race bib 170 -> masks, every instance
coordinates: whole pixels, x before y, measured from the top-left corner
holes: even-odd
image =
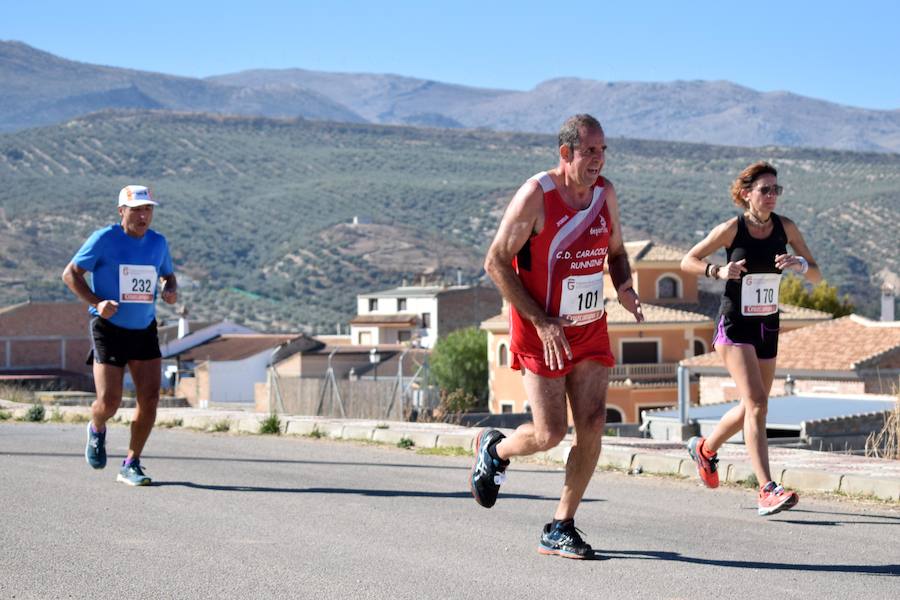
[[[762,274],[748,274],[743,277],[741,289],[741,313],[745,316],[766,316],[777,312],[779,303],[779,290],[781,274],[775,273],[766,273]]]

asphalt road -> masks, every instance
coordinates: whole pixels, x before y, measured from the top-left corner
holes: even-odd
[[[804,498],[796,509],[766,519],[756,515],[754,491],[735,488],[705,489],[693,482],[604,472],[596,474],[576,522],[599,554],[598,561],[575,561],[536,553],[541,525],[552,517],[563,476],[559,468],[526,463],[513,464],[497,505],[488,511],[474,504],[467,487],[470,459],[422,455],[398,448],[326,440],[155,430],[142,459],[155,485],[136,489],[115,482],[116,467],[124,453],[128,430],[121,426],[109,429],[110,466],[95,472],[83,461],[84,425],[0,423],[0,598],[582,598],[897,598],[900,590],[900,510],[895,506]]]

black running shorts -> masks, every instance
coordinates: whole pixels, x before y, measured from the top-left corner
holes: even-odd
[[[774,318],[770,317],[743,319],[731,319],[726,315],[719,315],[713,342],[714,345],[749,345],[754,347],[757,358],[763,360],[775,359],[777,355],[778,341],[780,325],[777,313]]]
[[[151,360],[161,357],[157,332],[157,324],[155,320],[145,329],[128,329],[119,327],[107,320],[99,317],[93,317],[90,326],[92,338],[92,349],[88,356],[87,364],[98,363],[124,367],[130,360]]]

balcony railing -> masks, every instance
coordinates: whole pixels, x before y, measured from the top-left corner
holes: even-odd
[[[610,374],[610,378],[617,380],[631,379],[632,381],[649,380],[676,378],[677,368],[677,363],[644,363],[640,364],[620,364],[613,367]]]

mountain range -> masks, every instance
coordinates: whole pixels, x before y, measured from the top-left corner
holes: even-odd
[[[386,74],[327,73],[300,69],[254,70],[199,79],[75,62],[44,52],[20,42],[0,41],[0,131],[11,131],[63,122],[86,113],[108,109],[147,109],[380,124],[410,125],[436,128],[555,133],[564,118],[577,112],[589,112],[601,119],[608,136],[755,147],[764,146],[805,147],[892,153],[900,152],[900,110],[871,110],[840,105],[787,92],[760,92],[725,81],[607,82],[573,78],[550,79],[527,91],[478,88]]]

